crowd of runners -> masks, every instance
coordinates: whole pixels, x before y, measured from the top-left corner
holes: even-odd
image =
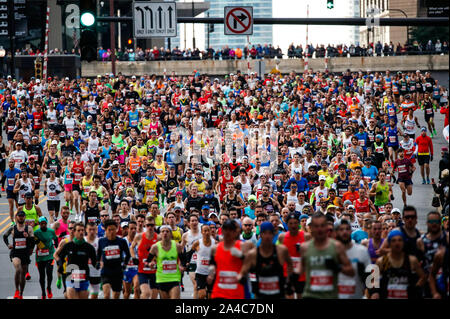
[[[2,192],[8,199],[11,227],[2,235],[14,267],[15,299],[22,299],[31,266],[38,268],[42,299],[53,298],[54,281],[68,299],[97,299],[101,289],[104,298],[179,298],[186,281],[192,281],[194,298],[290,298],[409,298],[448,298],[448,187],[449,171],[430,172],[429,162],[441,159],[433,147],[433,139],[443,137],[433,121],[436,111],[445,114],[445,127],[448,123],[448,89],[439,85],[429,72],[348,72],[340,74],[316,72],[259,75],[236,72],[222,80],[193,72],[192,76],[131,76],[105,74],[93,79],[47,78],[16,81],[10,77],[0,81],[1,120],[0,161]],[[419,211],[407,204],[414,191],[412,174],[420,174],[423,184],[431,184],[428,190],[442,189],[439,203],[427,211]],[[401,189],[403,205],[400,209],[393,206],[393,188]],[[420,233],[416,227],[418,214],[426,217],[427,232]],[[38,206],[41,193],[45,196],[48,215]],[[444,147],[440,154],[449,154]]]

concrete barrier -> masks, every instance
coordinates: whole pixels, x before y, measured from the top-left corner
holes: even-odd
[[[328,68],[330,72],[342,72],[347,69],[356,70],[384,71],[388,69],[392,71],[413,71],[417,70],[442,71],[449,71],[449,55],[421,55],[419,56],[398,56],[376,57],[354,57],[350,58],[342,57],[328,59]],[[116,71],[128,76],[132,75],[155,74],[161,76],[165,69],[168,75],[173,71],[178,75],[191,75],[194,69],[202,74],[206,74],[220,76],[232,73],[239,69],[243,72],[247,72],[247,60],[198,60],[196,61],[152,61],[130,62],[124,61],[116,62]],[[303,72],[304,68],[304,59],[283,59],[279,60],[271,59],[269,60],[263,60],[265,63],[265,72],[268,73],[278,65],[278,69],[284,74],[294,71],[299,72]],[[87,77],[94,77],[100,74],[104,74],[111,71],[111,62],[82,62],[82,76]],[[321,58],[317,59],[309,59],[308,63],[309,69],[320,71],[325,71],[325,59]],[[256,60],[250,60],[250,66],[252,71],[256,71]]]

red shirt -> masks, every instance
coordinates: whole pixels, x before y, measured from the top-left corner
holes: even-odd
[[[421,155],[421,153],[430,153],[432,156],[433,154],[433,145],[432,141],[430,137],[426,135],[425,137],[421,135],[419,135],[416,139],[416,143],[418,147],[418,155]]]
[[[352,203],[357,199],[359,198],[359,193],[356,191],[352,192],[349,190],[343,194],[342,200],[345,202],[346,200],[350,200]]]

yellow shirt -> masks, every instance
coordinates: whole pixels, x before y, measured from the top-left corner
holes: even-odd
[[[156,171],[155,172],[155,176],[157,176],[159,180],[163,181],[165,179],[166,173],[166,169],[164,161],[163,163],[162,161],[159,165],[157,161],[154,161],[153,163],[153,167],[154,166]]]
[[[327,169],[327,171],[321,170],[319,170],[318,173],[319,176],[322,175],[326,176],[324,177],[329,177],[330,175],[328,171]]]
[[[137,154],[139,157],[146,156],[148,155],[147,148],[147,146],[145,145],[141,145],[143,146],[139,147],[136,145],[132,147],[137,149]]]
[[[91,189],[91,185],[93,184],[93,177],[92,175],[90,179],[86,179],[86,176],[84,176],[81,181],[82,189],[82,197],[86,199]]]
[[[154,179],[151,181],[147,179],[145,179],[144,192],[143,203],[146,203],[148,195],[151,198],[153,198],[153,201],[157,201],[156,191],[157,183],[156,178],[152,178]]]

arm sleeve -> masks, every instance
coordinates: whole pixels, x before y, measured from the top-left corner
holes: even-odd
[[[286,183],[283,190],[286,192],[289,191],[291,183],[291,179],[289,179]]]
[[[129,260],[130,260],[131,256],[128,245],[127,244],[125,240],[123,238],[121,242],[123,251],[125,253],[124,264],[128,264]]]

